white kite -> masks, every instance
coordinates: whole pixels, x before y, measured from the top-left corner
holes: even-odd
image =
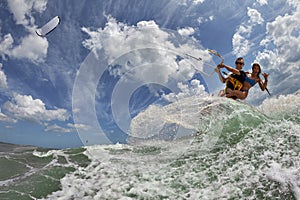
[[[45,36],[56,28],[60,22],[60,20],[59,16],[56,16],[43,26],[40,28],[36,30],[36,34],[39,36],[43,37]]]

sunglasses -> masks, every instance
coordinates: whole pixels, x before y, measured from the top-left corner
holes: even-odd
[[[243,62],[235,62],[235,64],[245,65],[244,64]]]

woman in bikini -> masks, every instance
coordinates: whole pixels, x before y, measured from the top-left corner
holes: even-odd
[[[231,90],[227,91],[226,97],[230,97],[235,96],[239,99],[244,99],[247,97],[249,89],[255,85],[257,83],[259,83],[259,85],[262,91],[263,91],[266,89],[268,80],[268,75],[269,74],[265,73],[262,74],[265,80],[264,82],[261,80],[259,76],[261,72],[261,68],[259,64],[258,63],[254,63],[252,66],[252,72],[250,73],[246,73],[246,75],[245,80],[243,84],[243,88],[239,91],[240,90]],[[227,66],[226,69],[227,69],[233,73],[239,73],[239,72],[232,68],[230,70]]]

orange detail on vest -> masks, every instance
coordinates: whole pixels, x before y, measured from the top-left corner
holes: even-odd
[[[243,86],[243,84],[241,82],[234,78],[229,76],[229,78],[228,76],[229,80],[232,84],[234,88],[234,90],[241,90]]]

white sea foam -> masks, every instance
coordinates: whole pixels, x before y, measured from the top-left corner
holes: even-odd
[[[270,168],[265,171],[267,172],[265,172],[269,179],[276,181],[280,183],[282,187],[286,188],[291,187],[291,188],[294,193],[296,197],[296,199],[300,199],[300,167],[299,169],[300,164],[299,159],[294,161],[297,163],[294,163],[295,165],[291,167],[285,167],[281,164],[274,161],[275,162],[270,163]]]
[[[284,95],[280,95],[280,96],[267,99],[259,106],[259,109],[266,114],[274,118],[281,118],[288,114],[290,115],[293,114],[300,115],[300,93],[296,93],[294,94]]]
[[[299,200],[299,171],[300,167],[299,154],[299,124],[292,121],[284,121],[267,118],[261,113],[249,106],[231,100],[222,104],[218,104],[228,116],[221,116],[227,122],[221,126],[216,128],[220,129],[218,140],[214,142],[212,147],[203,151],[202,145],[206,143],[205,136],[212,134],[216,129],[210,128],[205,134],[194,137],[186,137],[170,141],[152,140],[134,145],[115,144],[86,147],[86,155],[92,160],[86,168],[80,167],[74,172],[61,179],[62,190],[55,192],[46,198],[51,199],[125,199],[140,198],[157,199],[161,198],[174,199],[223,199],[244,197],[249,199],[266,198],[273,198],[277,195],[291,194]],[[193,124],[191,117],[187,122]],[[239,109],[233,109],[239,104]],[[213,105],[219,100],[214,100]],[[213,118],[219,117],[213,114]],[[198,117],[193,121],[199,121]]]
[[[212,127],[212,124],[209,122],[214,122],[213,126],[217,126],[219,124],[213,119],[217,119],[220,121],[225,117],[219,114],[225,110],[222,107],[224,99],[209,96],[203,97],[193,96],[187,98],[181,99],[173,103],[163,107],[154,105],[149,106],[149,108],[142,112],[134,118],[131,122],[131,127],[130,136],[141,138],[145,138],[145,139],[168,132],[168,133],[173,132],[178,137],[180,137],[188,135],[192,135],[200,131],[203,132]],[[231,100],[225,99],[227,103],[226,105],[230,107]],[[170,125],[173,125],[173,129],[169,129]]]

